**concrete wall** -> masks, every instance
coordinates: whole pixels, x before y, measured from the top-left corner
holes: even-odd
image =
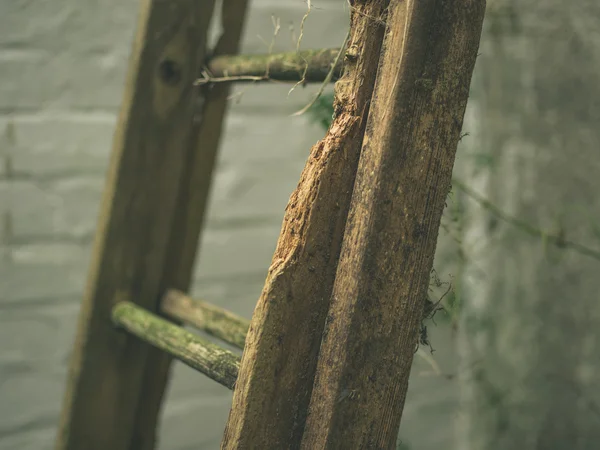
[[[66,379],[66,372],[82,290],[84,285],[114,125],[122,94],[126,67],[139,2],[116,0],[1,0],[0,5],[0,441],[0,450],[45,450],[51,448]],[[287,98],[288,86],[248,87],[229,112],[213,193],[211,207],[195,278],[194,293],[249,318],[260,291],[273,252],[287,198],[295,187],[311,145],[324,134],[318,126],[288,115],[303,106],[315,88],[299,89]],[[191,370],[177,364],[160,431],[162,450],[217,450],[230,404],[231,393]],[[444,448],[449,442],[455,398],[451,383],[438,377],[413,377],[402,428],[403,439],[417,449]],[[293,21],[297,32],[306,4],[301,0],[255,0],[252,5],[244,42],[243,52],[266,52],[266,46],[258,35],[269,41],[272,35],[271,14],[282,18],[278,49],[294,49],[288,26]],[[304,48],[341,45],[347,25],[347,3],[340,1],[320,0],[306,23]],[[438,341],[438,358],[444,369],[451,370],[450,340],[445,336]],[[418,358],[415,371],[428,370]]]
[[[600,353],[600,283],[598,262],[600,211],[600,128],[600,86],[597,79],[600,68],[600,4],[594,0],[567,1],[497,0],[488,4],[478,75],[472,84],[480,132],[471,136],[470,185],[509,215],[547,233],[538,237],[494,217],[473,202],[465,202],[467,222],[465,241],[464,304],[461,314],[462,416],[459,443],[460,450],[490,449],[590,450],[600,448],[600,428],[598,424]],[[554,245],[547,235],[561,236],[592,251]]]

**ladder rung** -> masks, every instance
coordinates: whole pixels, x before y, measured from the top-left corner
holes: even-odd
[[[161,312],[174,319],[204,332],[222,341],[242,350],[244,349],[245,341],[250,325],[250,321],[224,309],[201,300],[194,299],[180,291],[172,289],[163,296],[161,304]],[[443,309],[438,302],[434,302],[426,296],[423,312],[423,321],[432,318],[436,312]]]
[[[173,290],[169,290],[163,297],[161,305],[161,311],[171,317],[186,324],[194,327],[240,349],[244,348],[245,340],[250,324],[248,320],[238,316],[226,310],[202,301],[193,299],[181,291]]]
[[[210,60],[207,65],[207,73],[196,83],[200,84],[221,81],[244,82],[255,82],[270,81],[316,83],[325,81],[339,52],[339,49],[320,49],[318,50],[306,50],[298,52],[288,52],[275,54],[241,55],[228,55],[218,56]],[[343,58],[339,58],[333,72],[331,81],[336,81],[341,76],[343,68]]]
[[[150,312],[130,302],[117,303],[112,311],[112,319],[114,324],[155,347],[168,353],[191,368],[195,369],[228,388],[233,389],[238,374],[240,359],[237,355],[214,344]]]

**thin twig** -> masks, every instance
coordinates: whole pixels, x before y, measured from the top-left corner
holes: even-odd
[[[330,69],[318,92],[310,103],[308,104],[302,109],[291,115],[294,116],[298,116],[303,114],[311,108],[316,102],[323,93],[326,87],[330,82],[332,78],[335,71],[335,68],[340,60],[341,57],[345,51],[346,46],[350,36],[350,31],[348,31],[344,40],[343,44],[340,49],[335,59],[332,64]]]
[[[271,42],[268,46],[268,55],[272,55],[277,35],[280,29],[280,19],[272,14],[271,19],[274,27],[274,31],[272,37]],[[239,102],[244,93],[247,88],[241,90],[238,92],[232,94],[227,98]],[[270,62],[267,63],[266,71],[264,77],[255,77],[259,79],[248,80],[254,82],[265,80],[265,76],[268,81],[269,77]],[[258,38],[264,41],[264,39],[259,35]],[[243,81],[242,79],[238,81]]]

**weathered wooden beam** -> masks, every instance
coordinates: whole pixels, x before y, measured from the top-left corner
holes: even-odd
[[[245,339],[251,322],[226,310],[202,301],[193,299],[182,292],[175,290],[170,290],[164,295],[161,305],[161,309],[164,314],[181,322],[190,325],[240,349],[244,349]]]
[[[161,304],[161,310],[166,316],[205,332],[222,341],[240,349],[244,348],[246,338],[251,322],[224,309],[201,300],[194,299],[180,291],[170,289],[163,297]],[[426,297],[422,320],[430,319],[441,307]]]
[[[224,349],[188,331],[141,308],[130,302],[120,302],[112,309],[112,319],[114,324],[160,350],[169,354],[193,369],[197,370],[217,382],[232,390],[238,374],[240,357],[229,351]]]
[[[330,71],[340,49],[322,49],[320,50],[308,50],[275,54],[249,55],[225,55],[212,58],[208,62],[206,74],[196,82],[199,84],[221,82],[256,82],[271,81],[312,83],[323,82]],[[332,81],[337,81],[342,73],[344,63],[341,59],[333,69]]]
[[[390,0],[388,24],[367,126],[327,322],[324,333],[308,418],[302,444],[302,449],[394,449],[396,441],[421,319],[445,200],[450,188],[451,176],[477,53],[485,7],[485,0],[418,1]]]
[[[189,145],[188,159],[181,180],[181,186],[168,244],[169,249],[163,275],[162,284],[164,288],[156,299],[155,309],[159,308],[160,298],[169,287],[187,292],[192,279],[193,268],[199,243],[200,233],[208,206],[210,188],[230,94],[230,84],[223,84],[209,88],[200,87],[199,95],[194,97],[196,112],[185,121],[185,126],[192,129]],[[152,348],[143,381],[143,395],[140,399],[134,427],[135,442],[130,450],[153,450],[156,445],[155,433],[160,415],[160,408],[170,373],[171,357],[163,352]],[[222,33],[215,47],[212,51],[213,55],[232,55],[238,52],[248,7],[249,0],[222,0],[220,13]],[[208,8],[204,5],[214,1],[193,1],[197,8]],[[206,57],[196,42],[195,50],[201,53],[199,57]],[[196,80],[200,73],[199,69],[195,74]],[[174,3],[168,0],[167,5]]]
[[[325,137],[313,147],[296,189],[292,194],[285,213],[282,229],[264,287],[254,312],[243,353],[239,376],[234,391],[233,402],[221,449],[257,448],[267,450],[298,449],[304,427],[324,322],[326,317],[358,162],[383,36],[387,0],[375,0],[355,3],[351,11],[350,35],[345,55],[344,74],[336,84],[335,117]]]
[[[215,1],[176,0],[172,1],[142,0],[137,32],[134,40],[124,99],[116,131],[85,295],[82,304],[77,334],[56,445],[56,450],[149,450],[154,448],[156,424],[169,372],[171,357],[124,333],[116,332],[111,322],[111,309],[119,301],[130,301],[152,312],[157,311],[160,298],[169,287],[187,291],[205,210],[227,95],[227,86],[209,90],[193,86],[205,62],[207,35]],[[236,52],[245,12],[246,0],[225,0],[224,4],[232,8],[224,13],[226,42],[222,53],[232,54]]]

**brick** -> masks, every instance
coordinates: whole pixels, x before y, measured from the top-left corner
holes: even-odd
[[[272,51],[295,51],[299,35],[301,22],[306,12],[306,3],[301,1],[284,3],[271,1],[254,3],[249,11],[242,49],[243,53],[267,53],[274,34],[273,17],[279,18],[280,28]],[[349,22],[347,9],[343,3],[330,3],[318,2],[313,4],[313,8],[305,21],[301,43],[303,49],[341,46],[348,29]],[[290,28],[291,24],[293,28],[293,34]]]
[[[0,398],[11,407],[0,413],[0,450],[51,450],[66,378],[66,359],[72,347],[77,316],[89,265],[91,248],[116,117],[122,98],[127,64],[139,3],[116,0],[97,1],[57,0],[53,2],[29,0],[1,0],[0,13],[0,135],[10,120],[16,128],[16,145],[10,146],[0,138],[0,214],[3,222],[0,256],[0,338],[5,344],[0,355]],[[194,294],[249,318],[262,288],[281,225],[284,210],[311,147],[324,133],[318,126],[308,126],[306,117],[288,117],[309,102],[319,86],[298,87],[288,98],[290,85],[271,84],[237,86],[230,110],[198,266],[194,274]],[[162,450],[213,449],[219,445],[232,394],[181,364],[177,364],[160,431]],[[281,18],[282,28],[274,51],[295,50],[287,25],[293,20],[297,32],[307,4],[299,0],[284,3],[273,0],[258,0],[252,3],[242,51],[263,53],[268,50],[257,34],[270,41],[272,33],[271,13]],[[347,26],[347,9],[336,0],[318,0],[306,23],[302,48],[341,45]]]
[[[43,182],[37,183],[33,180],[0,182],[0,202],[5,215],[10,216],[12,230],[10,235],[4,238],[10,243],[18,243],[29,240],[43,241],[60,240],[77,240],[89,243],[96,228],[98,208],[105,181],[104,177],[83,177],[64,178],[54,182]]]
[[[244,275],[231,276],[217,281],[206,280],[199,277],[195,280],[191,290],[193,296],[227,309],[234,313],[246,318],[250,319],[262,290],[267,273],[269,261],[261,266],[257,266],[254,272]]]
[[[0,27],[3,31],[0,37],[0,47],[21,49],[34,47],[54,52],[63,51],[77,51],[85,54],[99,48],[106,47],[106,43],[128,43],[133,35],[133,26],[139,5],[135,2],[124,2],[117,0],[92,1],[58,0],[50,2],[31,0],[3,0],[0,4]],[[79,39],[84,35],[88,39]]]
[[[84,110],[109,110],[117,108],[120,104],[137,9],[137,4],[112,0],[107,3],[86,2],[85,9],[75,0],[56,2],[50,8],[41,2],[30,2],[10,0],[0,9],[8,12],[1,15],[0,28],[4,29],[0,47],[0,75],[5,82],[0,86],[0,109],[18,109],[35,110],[39,108],[72,108]],[[269,47],[262,39],[270,42],[273,32],[271,15],[279,17],[282,27],[273,51],[293,51],[297,46],[288,28],[292,22],[298,36],[300,24],[305,11],[303,3],[298,3],[303,7],[259,2],[251,9],[242,50],[248,53],[266,53]],[[305,23],[301,48],[320,48],[327,42],[334,46],[340,46],[346,33],[348,21],[339,4],[325,3],[313,9]],[[21,57],[2,57],[2,52],[10,54],[9,50]],[[32,49],[28,43],[36,43]]]
[[[12,177],[27,176],[39,179],[43,178],[72,175],[93,174],[103,177],[107,167],[116,120],[116,113],[79,114],[65,112],[7,116],[0,117],[0,133],[10,125],[14,128],[15,142],[10,146],[6,138],[0,140],[5,152],[11,155]],[[8,176],[3,165],[0,169],[0,179]]]
[[[24,239],[46,237],[53,235],[71,239],[90,239],[95,230],[97,222],[97,210],[105,183],[104,174],[110,140],[107,136],[112,124],[107,120],[100,123],[71,123],[69,119],[32,120],[15,122],[17,133],[17,149],[13,153],[12,176],[17,176],[15,181],[0,180],[0,207],[11,216],[13,238],[20,242]],[[243,227],[246,220],[251,223],[261,220],[280,222],[290,194],[296,186],[310,148],[324,134],[316,125],[307,134],[306,119],[275,115],[262,118],[234,115],[228,122],[222,150],[218,164],[210,206],[208,227],[216,226],[224,220],[233,220]],[[76,138],[70,141],[59,130],[72,133]]]
[[[12,304],[19,302],[24,304],[28,302],[37,303],[42,299],[56,299],[60,301],[80,296],[83,289],[90,259],[91,243],[81,245],[77,243],[51,242],[41,242],[36,244],[9,247],[4,250],[5,254],[0,267],[0,292],[5,293],[1,300]],[[198,282],[211,282],[215,280],[231,280],[241,276],[251,276],[266,270],[271,260],[280,228],[280,223],[275,222],[252,227],[245,227],[221,230],[210,229],[204,234],[199,262],[195,271],[195,277]]]
[[[304,165],[303,161],[273,161],[269,163],[249,163],[244,167],[237,166],[224,167],[218,171],[212,193],[207,226],[211,228],[224,226],[223,221],[234,222],[236,227],[243,227],[254,224],[263,223],[267,225],[280,224],[290,195],[297,185],[301,171]]]
[[[0,117],[0,134],[10,126],[14,129],[15,143],[11,145],[5,136],[0,136],[0,154],[10,154],[13,177],[55,178],[61,176],[89,174],[104,176],[108,162],[116,120],[116,113],[95,113],[81,114],[61,112]],[[234,107],[226,121],[219,161],[220,165],[244,165],[249,162],[270,160],[304,162],[311,147],[324,133],[320,126],[310,123],[310,116],[290,117],[289,103],[283,94],[280,105],[274,104],[271,97],[271,111],[267,114],[250,113],[245,102],[240,110]],[[0,165],[0,180],[11,175],[5,172],[5,165]],[[263,92],[266,86],[256,86],[257,92]],[[295,103],[293,110],[302,107],[302,103]]]
[[[105,180],[98,177],[79,177],[62,179],[53,183],[39,184],[29,180],[25,181],[0,182],[0,204],[4,216],[10,218],[11,228],[4,232],[4,241],[12,245],[19,245],[32,241],[40,243],[56,241],[61,242],[90,243],[97,227],[99,204]],[[282,164],[277,168],[274,163],[268,166],[260,164],[249,165],[246,170],[236,167],[220,170],[217,176],[207,223],[208,233],[236,235],[249,227],[254,234],[259,226],[269,227],[268,236],[273,234],[272,227],[279,228],[288,199],[298,180],[302,165],[299,161],[295,164]],[[208,246],[223,238],[208,237]],[[214,228],[224,228],[221,233]]]
[[[80,302],[80,298],[71,298],[69,303],[62,303],[49,300],[45,302],[32,305],[21,305],[10,308],[0,304],[0,310],[2,310],[2,325],[0,329],[0,339],[4,342],[3,351],[0,357],[0,366],[9,361],[12,365],[27,364],[31,370],[44,370],[63,371],[69,355],[75,331]]]
[[[0,429],[3,450],[5,449],[5,439],[14,439],[15,444],[20,441],[32,445],[33,443],[24,437],[30,432],[49,428],[54,426],[57,419],[57,405],[61,404],[66,373],[54,374],[43,371],[32,370],[22,367],[12,372],[4,365],[2,382],[0,386],[0,397],[3,401],[3,405],[10,405],[10,414],[3,414]]]
[[[65,0],[54,2],[39,2],[10,0],[0,3],[0,27],[3,31],[0,43],[0,76],[4,81],[0,86],[0,109],[10,110],[19,109],[34,110],[51,107],[59,108],[67,106],[88,109],[116,108],[120,102],[127,61],[129,56],[138,4],[134,2],[121,2],[114,0],[103,2],[85,2],[85,7],[75,0]],[[117,85],[114,80],[122,80]]]
[[[11,433],[8,437],[2,437],[2,450],[52,450],[54,441],[56,434],[55,426],[47,426],[41,427],[35,422],[27,423],[24,428],[15,433]],[[55,421],[59,421],[57,416]]]
[[[82,246],[77,244],[55,242],[57,243],[44,243],[21,246],[14,248],[5,248],[3,258],[0,262],[0,305],[19,304],[24,307],[30,304],[37,305],[44,302],[64,302],[80,297],[83,290],[88,267],[90,246]]]

